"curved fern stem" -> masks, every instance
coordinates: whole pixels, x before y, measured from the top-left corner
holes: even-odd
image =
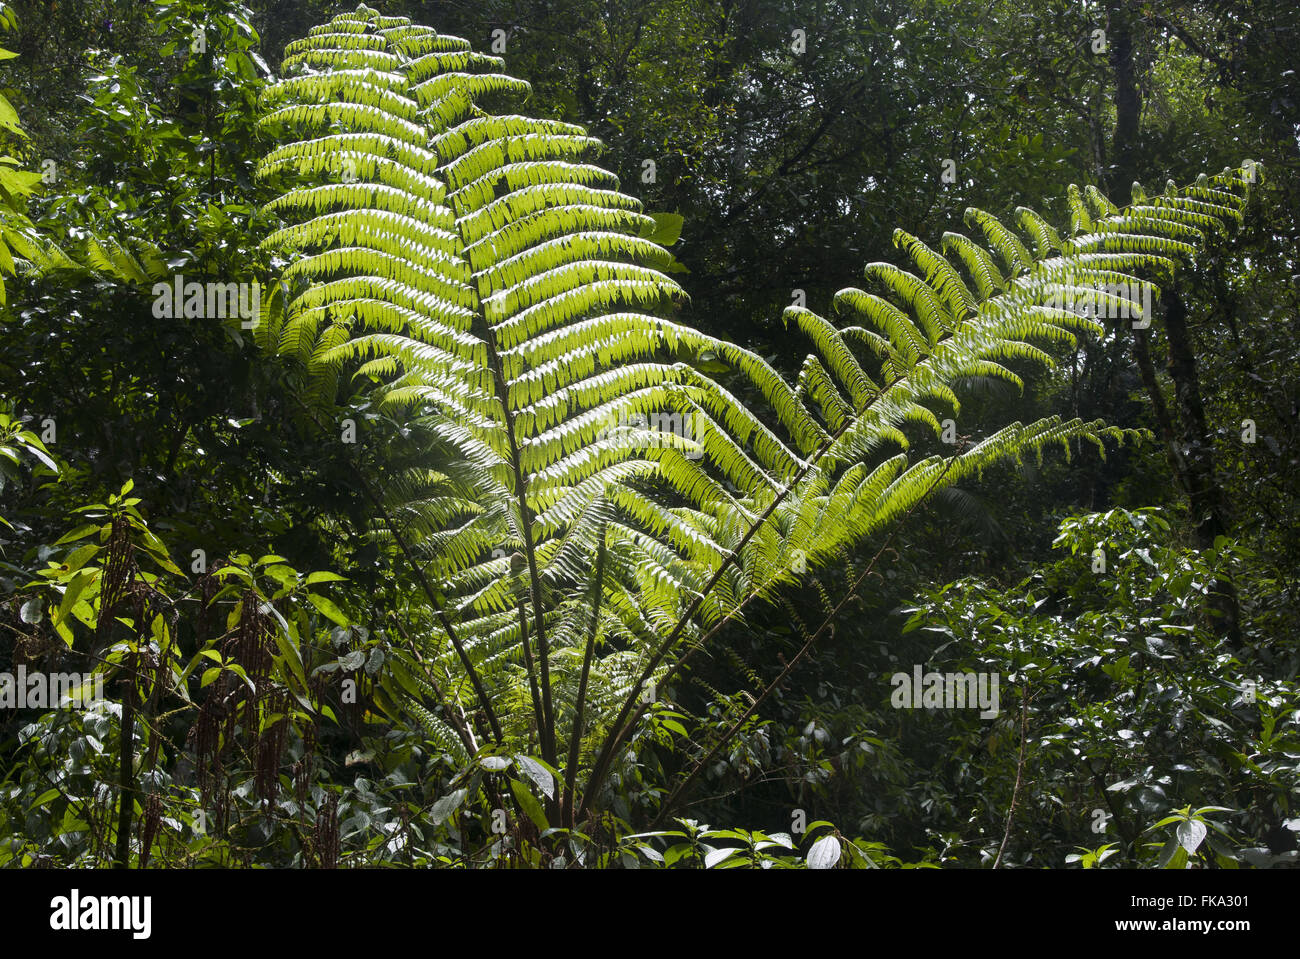
[[[844,596],[828,614],[818,628],[786,664],[780,674],[772,680],[706,753],[692,765],[686,776],[681,779],[662,803],[651,828],[656,830],[672,811],[679,797],[716,755],[744,728],[744,724],[755,714],[760,706],[784,681],[798,663],[830,626],[843,608],[874,569],[877,562],[889,546],[901,526],[901,522],[893,527],[889,535],[862,572],[846,591]],[[955,456],[949,459],[942,473],[937,476],[931,486],[929,492],[937,488],[957,460]],[[921,496],[909,509],[904,518],[905,520],[925,498]]]
[[[752,539],[790,493],[813,467],[818,458],[832,447],[834,442],[848,427],[847,423],[823,445],[818,455],[810,459],[764,511],[748,528],[738,544],[724,559],[656,649],[623,703],[608,735],[599,752],[583,791],[583,797],[577,818],[580,822],[589,809],[590,798],[596,794],[608,773],[613,755],[632,730],[648,704],[644,704],[630,717],[642,690],[656,668],[680,637],[683,631],[699,611],[705,600],[727,570],[738,560],[745,545]]]
[[[591,617],[575,705],[574,717],[566,766],[563,805],[564,825],[571,830],[575,824],[573,799],[583,727],[587,688],[598,631],[602,599],[606,549],[603,526],[597,549],[595,566],[592,582]]]

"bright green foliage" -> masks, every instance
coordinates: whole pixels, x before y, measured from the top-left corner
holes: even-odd
[[[58,474],[58,465],[50,456],[48,449],[36,433],[23,428],[23,424],[8,413],[0,412],[0,493],[9,485],[21,486],[23,481],[23,466],[27,465],[34,471],[43,470],[53,474]],[[11,525],[0,514],[0,524]]]
[[[1003,715],[991,725],[953,713],[912,714],[884,707],[857,720],[891,747],[874,752],[860,770],[864,792],[898,796],[900,814],[858,825],[896,849],[929,834],[963,834],[964,842],[944,859],[963,866],[990,862],[997,854],[1018,766],[1024,762],[1012,836],[1003,860],[1024,867],[1076,864],[1082,868],[1231,868],[1293,865],[1298,855],[1277,837],[1300,828],[1294,803],[1300,781],[1293,757],[1300,740],[1299,696],[1291,656],[1272,635],[1264,652],[1234,650],[1207,595],[1228,574],[1246,579],[1260,558],[1224,539],[1213,550],[1195,550],[1182,543],[1163,511],[1115,509],[1063,519],[1055,545],[1058,556],[1018,583],[967,577],[931,590],[911,613],[897,642],[899,662],[925,662],[934,671],[1000,674]],[[937,755],[929,769],[896,759],[911,752],[909,741],[929,743]],[[919,780],[927,781],[927,809],[902,796]],[[969,829],[973,807],[984,817],[977,840]],[[883,676],[876,687],[882,704],[891,690]]]
[[[6,153],[0,156],[0,307],[6,303],[6,295],[3,274],[14,275],[18,261],[46,269],[70,264],[67,257],[55,246],[37,232],[26,212],[27,201],[41,181],[41,173],[20,169],[20,161]],[[16,110],[7,98],[0,94],[0,128],[6,135],[26,139]],[[17,27],[17,17],[12,7],[0,2],[0,29],[8,31]],[[17,56],[11,51],[0,48],[0,62]]]
[[[354,626],[324,593],[339,575],[322,571],[299,573],[277,555],[232,555],[191,584],[141,512],[130,481],[115,495],[77,509],[76,526],[59,538],[35,580],[22,585],[22,640],[32,671],[49,670],[58,653],[71,652],[81,681],[65,688],[86,698],[85,708],[60,708],[57,702],[16,732],[13,748],[25,760],[7,770],[0,792],[0,865],[100,866],[124,861],[222,865],[240,862],[239,840],[225,841],[243,831],[242,819],[262,816],[292,783],[305,829],[318,815],[316,795],[304,808],[316,766],[290,760],[315,744],[319,725],[339,722],[311,675],[357,670],[362,652],[349,650]],[[196,774],[169,761],[167,716],[184,716],[193,735],[180,741]],[[139,780],[122,791],[121,755],[137,757]],[[319,864],[329,849],[294,843],[302,862]],[[21,432],[10,439],[46,464],[39,441]],[[139,825],[135,843],[123,840],[123,806],[129,835]],[[181,615],[198,604],[198,616]]]
[[[289,257],[259,333],[264,346],[305,363],[321,398],[332,400],[349,377],[374,380],[378,402],[422,420],[458,464],[454,471],[398,476],[386,490],[398,534],[420,541],[426,575],[441,589],[465,654],[452,653],[446,623],[431,626],[431,646],[454,677],[468,660],[486,679],[488,697],[518,735],[536,727],[545,759],[557,760],[556,729],[573,713],[588,635],[598,644],[586,707],[595,720],[667,669],[665,638],[688,643],[699,631],[903,517],[930,493],[1006,460],[1078,437],[1123,439],[1100,423],[1050,417],[942,448],[922,440],[943,435],[941,415],[960,413],[956,385],[973,376],[1020,381],[1012,365],[1051,360],[1035,343],[1065,344],[1102,326],[1054,302],[1133,308],[1136,304],[1105,289],[1138,289],[1133,273],[1167,276],[1206,231],[1239,219],[1248,182],[1232,171],[1119,212],[1094,189],[1069,191],[1073,227],[1064,238],[1030,210],[1019,211],[1025,239],[987,213],[968,211],[988,246],[952,233],[943,238],[951,259],[900,230],[894,237],[916,272],[879,262],[865,274],[877,292],[845,289],[834,300],[845,327],[793,306],[785,317],[814,347],[793,386],[755,353],[691,329],[675,318],[687,297],[671,277],[672,255],[649,239],[656,224],[591,158],[599,145],[581,127],[510,113],[529,88],[465,42],[361,6],[290,46],[286,78],[269,90],[261,126],[276,139],[257,172],[283,189],[265,210],[284,222],[263,243]],[[736,398],[741,389],[765,402],[751,411]],[[697,597],[700,623],[678,629]]]

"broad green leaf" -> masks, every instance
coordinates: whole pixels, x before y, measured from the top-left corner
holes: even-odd
[[[350,625],[351,621],[332,601],[316,593],[307,593],[307,600],[321,613],[339,626],[346,627]]]
[[[841,847],[837,838],[833,835],[827,835],[816,841],[807,854],[806,862],[809,869],[828,869],[834,867],[839,860],[841,852]]]
[[[551,770],[540,761],[524,754],[517,754],[515,758],[517,768],[535,784],[547,798],[554,798],[555,790],[555,778]]]
[[[540,803],[524,783],[518,780],[511,779],[510,784],[512,792],[522,809],[539,831],[544,831],[550,827]]]
[[[43,601],[38,597],[33,597],[22,604],[20,608],[20,617],[21,621],[27,624],[32,625],[38,624],[43,621],[44,617]]]
[[[66,588],[58,609],[54,618],[57,623],[65,620],[69,613],[76,605],[83,592],[99,577],[99,570],[81,570],[76,573]]]
[[[304,585],[311,585],[322,582],[344,581],[348,578],[332,572],[324,571],[316,571],[308,574],[304,581]]]
[[[82,525],[77,527],[57,540],[54,545],[60,545],[76,541],[90,535],[97,533],[101,528],[100,524],[91,523]]]
[[[647,236],[651,241],[665,247],[674,245],[680,237],[684,223],[684,218],[681,214],[669,213],[654,213],[650,214],[654,221],[654,227]]]
[[[1195,853],[1207,835],[1207,828],[1203,822],[1193,819],[1180,823],[1176,830],[1177,837],[1179,842],[1189,855]]]
[[[434,802],[429,815],[429,822],[435,826],[441,825],[461,806],[468,793],[466,789],[457,789]]]

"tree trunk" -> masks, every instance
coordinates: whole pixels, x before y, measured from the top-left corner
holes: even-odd
[[[1108,8],[1108,21],[1107,46],[1110,64],[1114,73],[1116,120],[1111,152],[1111,191],[1119,196],[1126,196],[1135,177],[1141,103],[1136,81],[1133,47],[1132,19],[1127,3],[1113,3]]]
[[[1183,462],[1190,509],[1198,544],[1202,549],[1211,548],[1218,537],[1227,533],[1229,528],[1226,512],[1226,498],[1218,483],[1215,471],[1213,442],[1202,401],[1195,355],[1186,321],[1188,312],[1181,296],[1169,290],[1162,297],[1169,348],[1168,370],[1175,386],[1175,396],[1183,428]],[[1228,638],[1234,647],[1240,645],[1239,602],[1234,582],[1223,576],[1212,585],[1212,606],[1221,619]]]
[[[1196,360],[1187,324],[1188,310],[1179,294],[1167,290],[1161,297],[1169,348],[1168,371],[1174,385],[1179,424],[1175,427],[1157,380],[1145,330],[1134,330],[1134,356],[1151,403],[1174,476],[1187,495],[1198,546],[1203,549],[1212,547],[1216,538],[1228,531],[1224,498],[1215,476],[1212,442],[1201,398]],[[1128,2],[1113,2],[1107,6],[1109,61],[1114,74],[1116,119],[1111,154],[1110,191],[1115,200],[1126,198],[1137,175],[1136,161],[1140,130],[1141,101],[1136,79],[1132,14]],[[1239,610],[1235,585],[1226,578],[1214,583],[1212,601],[1234,646],[1240,643]]]

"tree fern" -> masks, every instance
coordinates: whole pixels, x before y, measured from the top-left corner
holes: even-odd
[[[317,398],[328,402],[356,383],[373,383],[376,401],[419,422],[455,463],[444,475],[395,477],[387,489],[388,535],[409,539],[443,609],[430,622],[429,648],[466,705],[473,705],[466,669],[514,736],[536,735],[544,759],[558,765],[570,730],[585,712],[569,754],[587,756],[600,743],[582,803],[589,804],[650,685],[664,678],[705,630],[892,523],[931,493],[1000,462],[1079,439],[1123,438],[1101,424],[1055,418],[1012,424],[963,446],[941,447],[941,417],[961,410],[954,385],[973,376],[1018,381],[1012,361],[1051,362],[1043,348],[1102,328],[1058,303],[1134,305],[1115,291],[1167,277],[1210,231],[1240,217],[1248,183],[1234,172],[1118,210],[1093,189],[1069,189],[1070,228],[1064,236],[1031,210],[1018,210],[1019,231],[981,210],[967,213],[983,241],[946,233],[939,250],[900,230],[894,239],[910,267],[870,263],[865,286],[835,296],[839,324],[801,307],[787,310],[786,320],[812,347],[793,385],[753,352],[697,331],[676,318],[687,296],[669,274],[672,256],[651,239],[657,225],[592,158],[600,146],[579,126],[509,113],[529,89],[496,58],[474,53],[465,41],[362,7],[315,29],[288,49],[287,77],[268,89],[261,126],[274,141],[257,170],[278,192],[264,212],[277,221],[264,242],[285,267],[258,336],[265,347],[303,362]],[[736,398],[739,384],[763,400],[752,410]],[[720,360],[730,371],[724,378],[704,372]]]

